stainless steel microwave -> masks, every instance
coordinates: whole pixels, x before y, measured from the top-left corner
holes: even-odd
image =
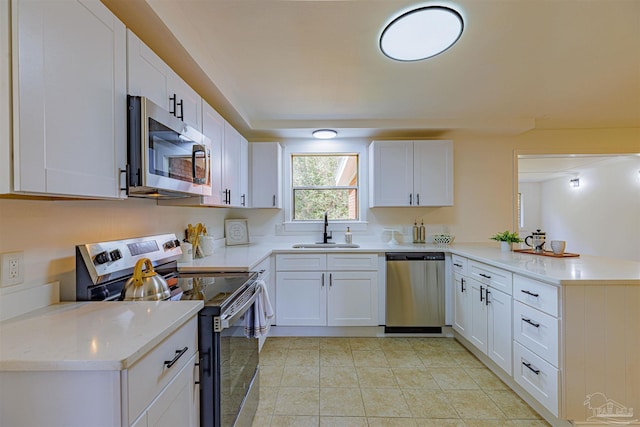
[[[128,100],[128,141],[127,194],[131,197],[149,197],[158,198],[187,197],[197,195],[211,195],[211,142],[205,135],[146,98],[129,95]]]

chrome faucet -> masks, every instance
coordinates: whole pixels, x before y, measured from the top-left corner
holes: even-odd
[[[324,216],[323,235],[323,242],[324,244],[329,243],[328,240],[332,239],[332,232],[328,232],[327,230],[328,226],[328,211],[325,211]]]

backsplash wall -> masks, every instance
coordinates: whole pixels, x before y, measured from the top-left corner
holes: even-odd
[[[75,300],[75,245],[84,243],[142,236],[160,233],[174,233],[182,240],[187,224],[203,223],[207,226],[209,234],[221,239],[224,234],[223,223],[229,209],[213,209],[157,206],[154,200],[140,199],[130,199],[123,201],[61,201],[0,199],[0,252],[15,251],[24,251],[25,266],[24,285],[0,288],[1,292],[10,292],[19,286],[28,286],[56,280],[61,281],[61,300]]]

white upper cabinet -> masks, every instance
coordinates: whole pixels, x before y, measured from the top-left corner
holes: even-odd
[[[73,1],[39,2],[19,0],[12,2],[12,20],[13,120],[14,178],[13,191],[20,192],[99,198],[121,198],[127,196],[120,188],[120,169],[124,170],[126,165],[126,28],[100,1]]]
[[[5,1],[0,1],[0,54],[3,59],[0,64],[0,159],[4,159],[0,165],[0,194],[9,193],[13,190],[11,186],[12,179],[11,154],[12,150],[11,143],[11,138],[12,134],[11,129],[11,101],[9,95],[11,92],[11,61],[5,59],[9,59],[11,54],[10,47],[11,34],[10,13],[9,4]]]
[[[128,94],[146,97],[199,131],[202,131],[202,98],[157,55],[132,32],[127,29],[127,46]]]
[[[226,205],[238,207],[244,207],[248,206],[248,141],[234,128],[227,122],[225,122],[223,152],[223,171],[222,175],[223,199]]]
[[[281,208],[281,195],[282,181],[281,162],[282,152],[281,145],[277,142],[270,142],[266,143],[250,143],[250,181],[251,207],[256,208]]]
[[[453,142],[449,140],[420,140],[418,141],[373,141],[370,146],[370,207],[435,206],[453,206]]]
[[[223,157],[224,132],[225,124],[225,119],[207,103],[203,101],[203,134],[211,140],[211,196],[206,196],[202,197],[202,204],[207,205],[222,205],[224,200],[223,196],[222,179]]]

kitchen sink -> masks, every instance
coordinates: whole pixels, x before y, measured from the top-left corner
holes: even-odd
[[[293,248],[358,248],[361,246],[357,244],[351,244],[329,243],[300,243],[292,245]]]

